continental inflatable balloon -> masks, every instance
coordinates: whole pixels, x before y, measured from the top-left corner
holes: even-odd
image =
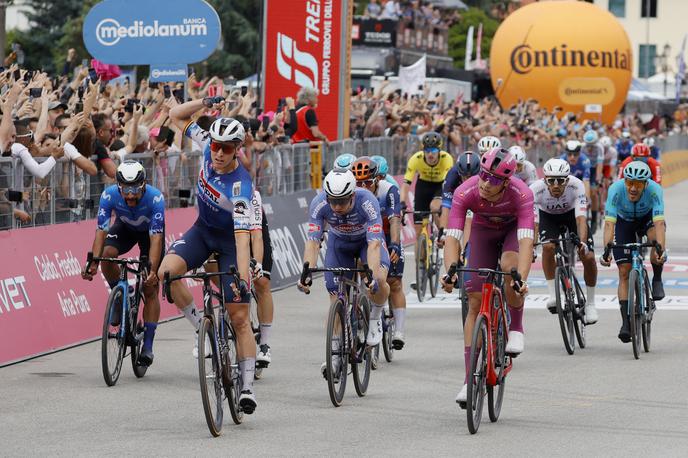
[[[491,78],[494,90],[502,106],[506,108],[522,99],[533,98],[549,109],[558,106],[589,119],[599,119],[610,124],[625,102],[632,75],[632,59],[631,46],[627,35],[622,26],[612,14],[590,3],[574,1],[551,1],[533,3],[516,10],[499,27],[493,40],[490,55]],[[600,105],[602,113],[596,113]]]

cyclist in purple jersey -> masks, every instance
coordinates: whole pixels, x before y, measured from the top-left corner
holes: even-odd
[[[445,241],[445,265],[447,269],[459,259],[459,243],[462,238],[467,209],[473,212],[472,232],[470,237],[471,253],[468,262],[469,268],[495,268],[499,260],[502,271],[508,271],[515,267],[522,276],[524,283],[517,293],[511,287],[506,288],[506,300],[511,317],[506,352],[513,355],[523,352],[523,298],[528,291],[527,280],[531,265],[534,235],[533,192],[519,179],[511,179],[516,169],[516,161],[508,151],[496,147],[481,158],[481,170],[478,175],[470,178],[457,188],[454,192]],[[474,324],[480,308],[483,279],[475,274],[468,274],[465,284],[468,293],[469,309],[464,328],[465,360],[466,380],[456,399],[459,404],[466,401],[467,379],[470,362],[470,342]],[[442,278],[444,290],[450,293],[457,278]]]

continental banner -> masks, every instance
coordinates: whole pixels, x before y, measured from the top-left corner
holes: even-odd
[[[688,150],[677,150],[673,151],[662,153],[661,157],[662,187],[668,187],[688,179]]]

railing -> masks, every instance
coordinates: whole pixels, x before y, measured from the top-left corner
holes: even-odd
[[[101,192],[114,182],[100,171],[93,177],[86,174],[65,159],[61,159],[45,178],[36,178],[27,173],[19,159],[0,158],[0,230],[14,228],[80,221],[95,218]],[[254,182],[263,196],[287,195],[318,187],[321,179],[331,168],[336,157],[344,152],[356,155],[380,155],[387,158],[391,175],[403,175],[409,155],[421,149],[419,136],[402,136],[369,138],[362,140],[345,139],[313,148],[307,144],[282,144],[253,155]],[[195,204],[196,182],[202,159],[200,152],[158,154],[153,153],[133,154],[126,158],[139,160],[147,170],[148,182],[163,192],[168,208],[186,207]],[[548,140],[534,145],[527,151],[529,160],[539,167],[558,152]],[[688,136],[670,136],[658,144],[662,151],[688,150]],[[468,137],[464,137],[460,145],[447,147],[455,158],[461,151],[476,148]],[[23,203],[8,201],[8,190],[23,192]],[[13,214],[15,209],[27,213],[31,220],[27,223],[20,222]],[[44,158],[36,158],[40,163]]]

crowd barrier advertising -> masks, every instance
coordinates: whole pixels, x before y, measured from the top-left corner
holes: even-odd
[[[661,158],[661,163],[662,183],[663,187],[668,187],[688,179],[688,150],[676,150],[678,151],[673,151],[662,153]]]
[[[349,55],[347,50],[350,45],[350,12],[351,2],[347,0],[336,0],[292,2],[281,0],[266,0],[264,8],[263,65],[263,98],[265,111],[275,110],[281,98],[295,97],[300,87],[313,87],[319,91],[317,112],[320,130],[330,139],[343,138],[348,117]]]
[[[84,281],[80,276],[95,233],[95,221],[84,221],[79,223],[72,223],[0,232],[0,250],[3,254],[3,262],[0,268],[0,366],[98,338],[101,334],[104,311],[108,295],[108,287],[100,273],[92,282]],[[266,198],[264,204],[270,226],[274,261],[271,280],[277,289],[295,283],[301,270],[307,227],[308,207],[316,191],[305,191],[294,195]],[[196,208],[171,209],[166,212],[166,241],[167,247],[181,236],[195,221],[197,214]],[[175,306],[161,299],[161,321],[180,315]],[[188,280],[187,284],[190,288],[197,304],[202,304],[201,284]],[[134,256],[138,253],[135,248],[127,255]]]

